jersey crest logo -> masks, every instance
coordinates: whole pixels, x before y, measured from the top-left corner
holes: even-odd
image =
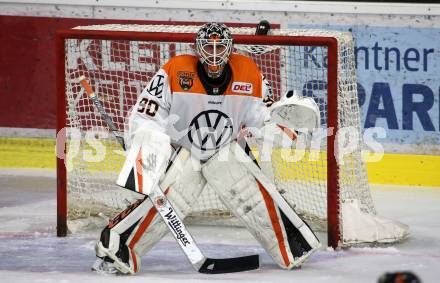
[[[216,151],[224,145],[230,143],[233,132],[233,126],[232,119],[222,112],[217,110],[208,110],[200,113],[191,121],[188,136],[189,140],[193,146],[202,151]]]
[[[241,82],[233,82],[232,87],[232,91],[237,93],[252,94],[253,90],[253,86],[251,83]]]
[[[193,86],[194,82],[195,73],[191,72],[178,72],[179,81],[179,85],[181,86],[183,90],[187,91],[188,90]]]
[[[157,74],[151,81],[148,87],[147,86],[147,90],[149,94],[158,98],[162,98],[162,95],[164,83],[164,76],[159,74]]]

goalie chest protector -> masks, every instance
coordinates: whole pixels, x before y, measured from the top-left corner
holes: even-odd
[[[141,95],[157,102],[164,111],[160,111],[153,117],[146,117],[153,120],[166,121],[166,132],[171,138],[173,142],[186,148],[199,158],[205,160],[209,158],[223,146],[228,144],[236,138],[241,128],[245,126],[250,127],[261,127],[267,112],[267,108],[262,101],[264,88],[262,75],[256,64],[248,57],[237,54],[232,54],[228,63],[232,72],[229,84],[221,95],[208,94],[197,72],[198,57],[190,55],[182,55],[176,56],[166,63],[152,79]],[[162,82],[160,93],[158,82]]]

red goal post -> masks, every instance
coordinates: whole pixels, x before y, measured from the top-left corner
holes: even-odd
[[[78,171],[74,168],[69,174],[66,169],[67,152],[66,146],[69,142],[69,131],[76,127],[85,128],[101,124],[98,115],[88,113],[86,118],[82,119],[83,113],[92,111],[86,99],[82,98],[81,90],[72,79],[84,73],[97,83],[96,93],[105,92],[107,96],[103,100],[115,119],[119,119],[111,107],[120,107],[120,114],[125,113],[130,105],[114,104],[123,100],[114,97],[127,93],[126,86],[111,89],[98,84],[99,80],[120,80],[119,76],[125,76],[124,82],[135,76],[145,84],[152,75],[151,71],[140,75],[130,73],[129,68],[111,72],[100,70],[100,67],[87,69],[80,54],[85,52],[91,58],[89,64],[96,65],[106,57],[127,56],[132,42],[139,42],[151,47],[152,58],[159,48],[159,57],[150,60],[148,64],[154,64],[157,71],[164,54],[172,56],[180,45],[194,43],[196,26],[189,27],[143,26],[123,26],[105,25],[59,31],[56,36],[57,64],[57,191],[57,236],[66,236],[68,229],[67,225],[69,214],[68,209],[74,200],[68,203],[69,187],[69,178],[82,178],[73,185],[86,190],[79,194],[79,202],[86,201],[93,196],[90,190],[101,185],[93,180],[95,173],[89,173],[94,176],[88,179],[88,173],[94,170],[86,166]],[[325,55],[318,55],[326,59],[326,69],[319,81],[326,81],[324,89],[322,84],[317,88],[327,94],[322,107],[326,126],[329,130],[325,149],[326,153],[319,165],[326,168],[314,170],[313,174],[324,172],[325,183],[318,198],[324,198],[328,241],[328,246],[337,247],[342,245],[341,200],[341,180],[340,176],[341,166],[336,159],[336,138],[341,122],[341,107],[338,101],[343,96],[339,74],[343,69],[354,66],[341,66],[341,62],[355,58],[340,58],[346,50],[341,51],[340,38],[331,33],[284,30],[280,30],[271,35],[253,35],[253,29],[236,27],[233,31],[234,44],[238,46],[271,46],[286,51],[269,51],[261,57],[276,61],[274,66],[266,68],[264,61],[260,67],[264,73],[269,69],[285,68],[288,76],[295,72],[290,69],[293,58],[289,58],[282,62],[279,61],[281,52],[290,53],[292,48],[307,46],[324,50]],[[375,214],[368,186],[364,189],[366,173],[364,164],[355,164],[362,176],[349,176],[349,178],[362,178],[363,191],[359,196],[366,205],[368,213]],[[68,69],[68,52],[78,52],[73,63],[78,69]],[[360,129],[358,104],[349,108],[358,113],[350,113],[355,118],[354,125]],[[277,181],[288,190],[295,185],[294,178],[288,177],[288,183],[282,184],[284,176]],[[308,182],[305,187],[314,187],[320,180],[301,180],[297,182]],[[288,87],[289,82],[274,82],[274,85],[284,84],[283,88],[276,89],[275,93],[279,96],[282,89]],[[355,70],[350,70],[351,81],[350,90],[356,83]],[[282,163],[282,171],[287,173],[295,167]],[[265,74],[268,79],[277,80],[282,76],[275,74]],[[352,39],[345,33],[336,33],[339,37]],[[130,59],[118,57],[116,62],[123,63]],[[350,103],[357,103],[357,97],[350,97]],[[89,44],[86,48],[80,46],[85,39]],[[97,54],[104,51],[104,46],[109,49],[108,54]],[[130,94],[134,99],[138,93],[132,90]],[[167,50],[163,55],[161,49],[168,45]],[[349,188],[358,190],[356,183]],[[93,200],[89,206],[94,206],[98,201]],[[79,163],[72,166],[77,168],[83,166]],[[105,189],[95,194],[106,194]],[[112,174],[106,182],[112,183]],[[80,101],[78,105],[73,105],[73,101]],[[87,207],[89,216],[91,207]],[[119,130],[124,130],[122,123]],[[261,55],[250,54],[252,57]],[[352,43],[347,48],[353,48]],[[296,200],[294,206],[298,205]]]

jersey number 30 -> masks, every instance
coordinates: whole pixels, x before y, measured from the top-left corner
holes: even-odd
[[[159,108],[159,107],[158,103],[152,100],[150,100],[146,98],[142,98],[139,104],[138,109],[137,111],[140,113],[144,113],[149,116],[152,117],[154,117]]]

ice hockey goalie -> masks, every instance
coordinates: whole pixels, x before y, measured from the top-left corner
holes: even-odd
[[[233,41],[230,30],[223,24],[209,23],[200,27],[195,40],[196,55],[179,55],[169,60],[154,76],[140,95],[131,112],[129,119],[127,161],[116,183],[146,195],[157,185],[163,190],[181,218],[189,214],[199,195],[205,187],[209,186],[217,192],[223,202],[259,242],[280,268],[289,269],[301,265],[319,245],[319,241],[310,229],[296,214],[292,208],[280,205],[279,199],[272,196],[267,179],[258,169],[258,164],[252,157],[245,143],[239,139],[240,130],[244,128],[260,129],[274,121],[281,126],[290,128],[295,127],[295,121],[283,118],[288,111],[300,111],[304,107],[287,97],[282,103],[274,103],[269,85],[252,59],[233,52]],[[134,203],[114,218],[102,232],[96,247],[97,260],[92,269],[99,271],[132,274],[139,272],[141,256],[150,250],[169,230],[157,214],[152,204],[145,200]],[[168,172],[170,159],[181,163],[178,171]],[[319,121],[319,116],[308,120],[307,127],[313,127],[313,121]],[[178,158],[185,152],[191,158]]]

